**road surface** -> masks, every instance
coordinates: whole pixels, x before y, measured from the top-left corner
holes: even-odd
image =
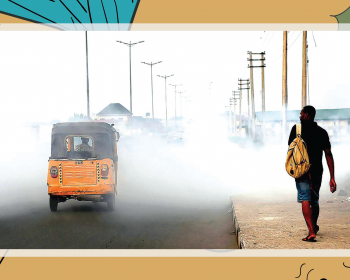
[[[142,140],[121,138],[119,145],[118,193],[115,212],[107,212],[107,205],[103,203],[81,202],[72,200],[58,204],[58,212],[50,213],[46,182],[47,162],[49,154],[49,144],[44,144],[31,153],[20,156],[29,158],[29,162],[18,161],[16,166],[17,155],[13,157],[10,162],[1,165],[2,169],[0,200],[0,248],[7,249],[156,249],[237,249],[234,236],[230,234],[233,230],[229,196],[215,191],[218,187],[216,178],[207,174],[202,166],[196,166],[196,159],[183,158],[188,151],[185,146],[167,146],[161,140],[156,146],[151,139]]]

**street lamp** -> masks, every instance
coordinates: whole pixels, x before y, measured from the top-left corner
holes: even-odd
[[[172,76],[174,76],[174,74],[168,76],[164,75],[166,76],[157,75],[157,76],[165,79],[165,99],[166,115],[166,130],[168,129],[167,120],[167,99],[166,84],[166,79]]]
[[[182,108],[181,95],[183,93],[187,91],[181,91],[183,92],[178,92],[180,95],[180,106],[181,118],[181,122],[182,120]]]
[[[155,65],[160,63],[163,61],[159,61],[159,62],[154,63],[150,62],[152,63],[141,62],[144,64],[151,66],[151,83],[152,99],[152,130],[154,133],[154,111],[153,94],[153,74],[152,69],[154,64]]]
[[[177,101],[176,103],[176,92],[177,94],[176,88],[177,86],[181,86],[183,84],[174,85],[168,84],[175,87],[175,131],[177,131],[177,118],[176,105]]]
[[[131,41],[128,43],[127,43],[120,41],[116,41],[116,42],[124,44],[128,46],[129,48],[129,59],[130,77],[130,112],[131,116],[130,119],[130,123],[131,135],[132,133],[132,87],[131,70],[131,47],[137,44],[142,43],[145,41],[140,41],[135,43],[131,43]]]
[[[209,99],[211,96],[211,84],[214,82],[209,81]]]
[[[85,31],[86,47],[86,63],[87,79],[87,116],[90,120],[90,106],[89,89],[89,80],[88,63],[88,44],[87,31]]]
[[[181,98],[184,98],[186,102],[185,103],[185,111],[186,119],[188,117],[187,110],[187,102],[191,102],[188,98],[192,97],[190,96],[184,96]]]

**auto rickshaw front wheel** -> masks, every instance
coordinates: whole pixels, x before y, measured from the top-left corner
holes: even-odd
[[[51,212],[56,212],[58,207],[58,198],[52,195],[50,195],[49,202]]]
[[[115,193],[111,194],[110,193],[107,197],[107,207],[109,211],[114,211],[115,207]]]

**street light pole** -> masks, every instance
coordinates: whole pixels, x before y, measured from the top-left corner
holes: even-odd
[[[183,92],[178,92],[180,95],[180,105],[181,119],[181,123],[182,121],[182,105],[181,94],[187,91],[181,91]]]
[[[131,47],[137,44],[142,43],[145,41],[140,41],[135,43],[131,43],[131,41],[128,43],[127,43],[120,41],[116,41],[116,42],[124,44],[128,46],[129,48],[129,60],[130,78],[130,116],[131,114],[130,121],[130,125],[131,135],[132,133],[132,86],[131,69]]]
[[[186,99],[185,100],[185,113],[186,119],[188,117],[187,112],[187,102],[189,102],[188,98],[191,96],[183,96],[182,98]]]
[[[177,105],[176,96],[176,92],[177,94],[176,88],[177,86],[181,86],[182,84],[175,85],[169,84],[170,86],[174,86],[175,88],[175,131],[177,131],[177,116],[176,103]]]
[[[153,94],[153,74],[152,69],[154,64],[155,65],[160,63],[163,61],[159,61],[159,62],[154,63],[150,62],[152,63],[141,62],[144,64],[151,66],[151,84],[152,100],[152,130],[154,133],[154,111]]]
[[[87,35],[87,31],[85,31],[86,47],[86,61],[87,77],[87,117],[90,118],[90,109],[89,92],[89,78],[88,73],[89,75],[88,70],[88,48]]]
[[[209,98],[211,98],[211,84],[214,82],[209,81]]]
[[[285,140],[287,136],[287,119],[288,101],[287,80],[287,49],[288,51],[287,44],[287,31],[283,31],[283,58],[282,79],[282,108],[283,112],[282,131],[282,139]]]
[[[165,79],[165,98],[166,114],[166,130],[168,131],[167,116],[167,98],[166,83],[166,79],[172,76],[174,76],[174,74],[168,76],[164,75],[166,76],[157,75],[157,76]]]

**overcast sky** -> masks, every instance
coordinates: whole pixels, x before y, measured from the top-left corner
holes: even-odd
[[[167,80],[167,84],[184,84],[177,91],[186,91],[183,96],[191,96],[191,105],[188,109],[192,114],[203,113],[202,104],[207,101],[209,94],[209,84],[211,80],[211,107],[214,112],[223,112],[233,90],[237,90],[238,78],[249,78],[247,55],[248,50],[255,52],[266,51],[265,83],[266,87],[266,110],[280,110],[282,102],[282,51],[283,35],[281,31],[237,32],[216,31],[210,32],[201,31],[197,32],[156,32],[88,32],[90,96],[91,113],[97,113],[110,103],[120,103],[129,109],[129,50],[127,46],[116,42],[116,40],[137,42],[142,40],[146,42],[132,47],[132,70],[133,114],[142,116],[151,111],[151,79],[150,67],[140,62],[163,62],[153,67],[155,118],[165,118],[164,80],[156,75],[175,75]],[[15,121],[36,122],[48,122],[54,119],[65,121],[76,112],[86,114],[86,75],[85,32],[44,32],[1,32],[0,45],[0,116],[2,120],[10,118]],[[308,32],[309,49],[310,101],[317,109],[328,108],[350,108],[350,99],[346,96],[350,91],[349,73],[350,55],[348,48],[350,41],[349,32]],[[289,109],[301,109],[302,33],[297,31],[289,31],[288,76]],[[256,102],[256,111],[261,111],[261,69],[257,67],[254,71],[254,82]],[[167,86],[168,100],[168,118],[175,115],[174,87]],[[244,91],[243,96],[242,110],[247,112],[246,95]],[[176,114],[180,115],[179,94]]]

